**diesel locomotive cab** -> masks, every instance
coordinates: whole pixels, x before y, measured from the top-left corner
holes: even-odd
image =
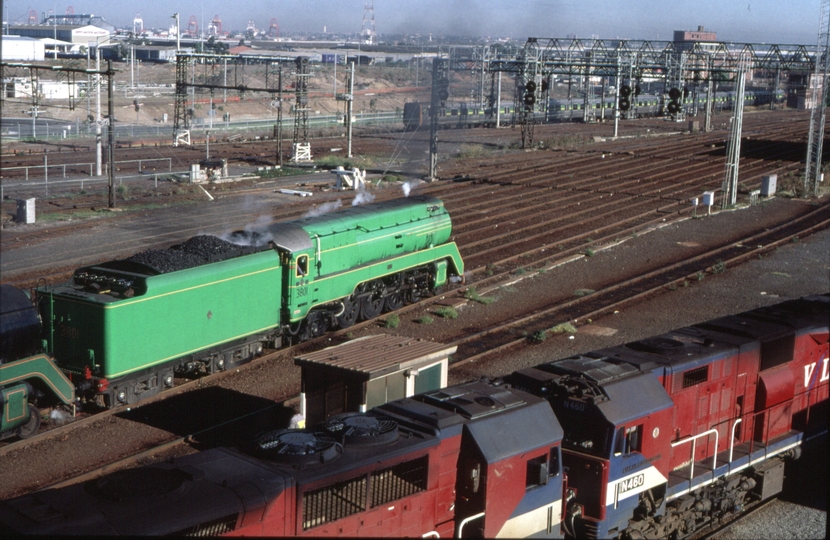
[[[567,504],[563,518],[563,527],[569,536],[598,538],[612,537],[626,528],[633,511],[653,513],[665,504],[666,477],[660,470],[668,459],[670,442],[668,430],[659,428],[671,423],[673,403],[657,380],[651,373],[641,373],[636,367],[600,357],[580,356],[519,371],[509,377],[507,382],[548,399],[564,431],[562,447],[563,463],[567,476]]]

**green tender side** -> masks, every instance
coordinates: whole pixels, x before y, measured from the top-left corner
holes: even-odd
[[[49,391],[54,396],[65,404],[70,404],[74,401],[75,395],[73,385],[55,365],[50,358],[44,355],[36,355],[16,361],[0,365],[0,388],[27,381],[33,382],[38,386]]]
[[[66,370],[82,374],[88,365],[95,376],[113,379],[230,341],[262,332],[279,326],[281,268],[276,251],[267,251],[170,273],[146,277],[146,292],[136,297],[123,299],[104,294],[91,293],[70,284],[38,291],[42,304],[41,311],[47,318],[51,311],[54,328],[48,338],[52,352]]]
[[[451,274],[462,275],[464,270],[462,259],[454,242],[448,242],[452,231],[451,219],[440,199],[428,196],[414,196],[349,209],[321,216],[292,221],[308,234],[311,247],[291,252],[285,292],[290,321],[295,322],[305,317],[311,308],[349,296],[358,284],[418,267],[446,260]],[[297,272],[297,260],[303,256],[308,256],[308,273],[303,275]],[[446,281],[447,275],[442,262],[437,270],[438,280],[432,285],[441,287]]]

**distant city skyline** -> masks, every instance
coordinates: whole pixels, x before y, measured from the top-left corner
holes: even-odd
[[[744,0],[740,1],[702,0],[681,3],[668,0],[630,0],[626,2],[607,0],[531,0],[519,4],[495,0],[374,0],[374,11],[376,34],[401,34],[487,36],[492,38],[563,37],[574,35],[581,38],[672,40],[674,30],[696,30],[699,26],[716,33],[719,41],[816,45],[819,25],[820,1]],[[257,29],[267,31],[272,19],[276,19],[283,35],[299,33],[359,33],[362,28],[365,0],[310,0],[300,1],[278,0],[236,3],[217,0],[145,0],[141,2],[113,2],[109,0],[30,0],[26,2],[2,0],[3,20],[15,24],[26,24],[31,9],[35,11],[39,19],[52,12],[62,15],[70,5],[75,14],[95,14],[117,27],[130,27],[139,13],[145,28],[167,29],[175,23],[171,17],[177,11],[180,16],[180,27],[185,30],[191,17],[195,17],[200,29],[205,30],[215,16],[219,17],[224,31],[244,31],[251,19]]]

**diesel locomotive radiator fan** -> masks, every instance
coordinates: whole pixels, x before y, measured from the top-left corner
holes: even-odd
[[[253,442],[253,452],[264,458],[292,465],[309,465],[317,463],[324,463],[332,460],[340,455],[339,448],[340,446],[334,438],[325,433],[289,429],[269,432],[259,436]]]
[[[346,446],[373,446],[396,441],[398,433],[398,426],[396,422],[388,418],[366,415],[362,413],[346,413],[331,417],[326,422],[326,430],[336,437]]]

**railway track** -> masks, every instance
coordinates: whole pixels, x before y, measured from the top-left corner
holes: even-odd
[[[613,283],[584,297],[561,299],[529,315],[494,322],[489,328],[442,341],[459,346],[450,370],[476,362],[482,362],[511,348],[528,344],[528,336],[537,330],[545,330],[559,322],[595,319],[683,283],[684,280],[694,280],[699,273],[716,273],[716,265],[733,266],[815,231],[830,226],[830,219],[826,218],[827,205],[823,205],[797,219],[775,228],[718,246],[687,260],[666,265]],[[81,476],[62,481],[75,482],[143,461],[148,457],[190,444],[225,426],[271,412],[283,406],[278,403],[295,399],[300,386],[298,380],[293,387],[288,388],[269,405],[252,410],[246,409],[235,415],[226,415],[216,422],[184,435],[176,437],[169,434],[161,442],[153,444],[138,453],[83,472]],[[222,380],[238,372],[266,366],[277,359],[289,359],[303,352],[348,339],[348,334],[377,324],[377,320],[370,320],[287,349],[268,353],[232,371],[221,372],[185,383],[142,402],[138,409],[208,386],[221,384]],[[44,431],[27,440],[8,443],[0,448],[1,457],[21,448],[54,438],[62,438],[74,430],[92,426],[97,422],[128,413],[131,408],[121,407],[92,415],[87,415],[73,422]],[[486,276],[472,283],[482,295],[517,280],[517,276],[510,271]],[[449,297],[462,298],[467,288],[459,288],[440,297],[429,298],[401,309],[400,314],[433,309],[435,304]],[[519,326],[525,329],[524,334],[514,331]]]
[[[793,222],[789,222],[775,228],[716,248],[686,260],[669,264],[640,275],[618,281],[585,296],[553,302],[549,305],[538,309],[533,313],[509,320],[482,331],[461,337],[448,343],[458,347],[453,365],[461,365],[503,353],[506,349],[527,343],[527,336],[547,331],[559,323],[570,322],[577,323],[601,317],[622,309],[633,302],[641,301],[650,296],[698,279],[707,274],[722,272],[727,268],[763,254],[781,245],[830,226],[825,205]],[[478,293],[485,295],[499,286],[493,286]],[[516,338],[516,327],[523,327],[524,333]]]
[[[637,161],[630,154],[609,155],[599,168],[596,151],[571,152],[572,163],[560,155],[551,167],[549,152],[532,152],[503,162],[510,163],[501,173],[487,175],[462,184],[447,182],[422,186],[423,191],[444,199],[456,223],[458,241],[469,267],[468,282],[482,294],[517,279],[517,269],[543,269],[586,256],[588,250],[599,251],[656,226],[686,217],[692,211],[685,198],[695,189],[701,191],[701,173],[719,185],[723,160],[696,157],[689,162],[693,171],[671,181],[670,177],[677,169],[662,161],[657,168],[653,157]],[[739,264],[723,252],[710,261],[698,260],[699,270],[674,269],[680,277],[652,276],[651,287],[626,296],[626,284],[618,284],[619,297],[603,296],[600,289],[571,305],[560,298],[559,308],[547,318],[504,321],[503,343],[494,341],[500,332],[496,328],[482,329],[495,352],[528,343],[527,336],[515,336],[517,326],[544,329],[559,320],[597,318],[602,311],[614,311],[612,301],[624,306],[681,283],[701,270],[707,274],[718,261],[729,267]],[[148,456],[196,443],[219,426],[203,426],[184,435],[164,437],[164,442],[150,444],[139,455],[123,457],[125,461],[111,462],[87,474],[99,474],[143,460]],[[206,229],[202,222],[197,230],[186,227],[174,233],[164,232],[164,228],[175,228],[176,215],[157,223],[159,228],[148,234],[146,247],[168,245]],[[93,415],[28,439],[25,445],[67,435],[73,431],[125,413],[124,408],[97,415]],[[224,372],[184,384],[144,403],[141,407],[220,382],[231,373]],[[459,336],[443,338],[445,342],[459,341],[461,353],[452,368],[487,360],[475,350],[476,337]],[[242,369],[258,368],[280,358],[289,360],[304,348],[322,347],[329,341],[316,341],[261,357]],[[548,229],[533,229],[544,209],[555,202],[561,204],[560,220],[549,220]],[[508,232],[489,248],[480,242],[497,222]],[[291,204],[284,206],[282,220],[301,216],[307,209],[307,204]],[[210,218],[212,224],[227,224],[230,216],[240,211],[241,203]],[[222,425],[272,410],[272,405],[258,411],[248,410],[233,418],[223,418]],[[537,244],[547,235],[559,240],[532,248],[522,246],[520,240],[533,236]],[[138,250],[126,239],[120,247],[115,236],[113,250],[122,249],[125,256]],[[63,271],[68,273],[80,264],[92,263],[90,252],[79,254],[78,261]],[[300,388],[298,383],[275,398],[277,402],[291,399]],[[405,308],[400,314],[432,309],[427,301]],[[0,448],[0,455],[10,454],[24,446],[13,442]],[[735,246],[735,257],[758,257],[741,246]],[[250,188],[249,193],[259,197],[273,186]],[[644,150],[655,142],[630,140]],[[334,340],[346,339],[345,332],[326,336]],[[46,269],[50,263],[49,257],[42,262]],[[362,326],[354,326],[348,331],[357,332]],[[370,320],[362,328],[378,323]],[[744,244],[740,239],[729,244]],[[793,234],[806,236],[802,230]],[[650,278],[640,276],[644,283]],[[779,244],[787,241],[783,235]]]

